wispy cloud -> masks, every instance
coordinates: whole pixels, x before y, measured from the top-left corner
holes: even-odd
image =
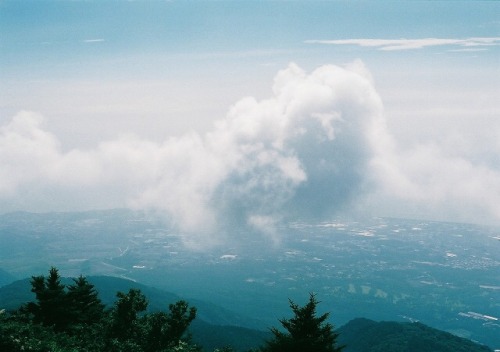
[[[449,50],[451,52],[475,52],[486,51],[489,49],[483,48],[463,48],[459,49],[455,49]]]
[[[443,46],[450,46],[470,48],[493,46],[500,45],[500,37],[473,37],[464,39],[444,38],[398,39],[352,39],[330,40],[306,40],[305,43],[310,44],[343,45],[355,45],[365,47],[373,47],[379,50],[390,51],[402,50],[421,49],[428,47]]]
[[[101,38],[97,38],[95,39],[86,39],[82,41],[85,43],[94,43],[103,42],[106,40]]]

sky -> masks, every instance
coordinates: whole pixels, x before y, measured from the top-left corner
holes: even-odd
[[[216,243],[236,228],[248,228],[279,242],[279,224],[287,221],[332,219],[336,216],[385,216],[500,225],[500,1],[72,1],[0,1],[0,212],[23,211],[74,211],[126,207],[160,214],[185,235],[186,244]]]

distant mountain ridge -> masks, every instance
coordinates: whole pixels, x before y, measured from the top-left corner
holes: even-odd
[[[16,280],[16,278],[8,272],[2,269],[0,269],[0,287],[7,285]]]
[[[182,299],[186,300],[198,309],[197,318],[214,325],[235,326],[254,329],[260,325],[258,322],[211,303],[196,299],[182,298],[176,294],[149,286],[130,280],[122,278],[109,276],[88,276],[87,279],[95,286],[103,303],[107,305],[112,305],[116,299],[116,293],[119,291],[125,292],[132,288],[136,288],[141,290],[148,300],[148,311],[157,311],[166,310],[169,304]],[[34,300],[35,296],[31,291],[30,279],[17,280],[0,288],[0,309],[12,310],[17,308],[22,304]],[[63,278],[62,284],[72,284],[71,278]]]
[[[480,345],[471,341],[440,330],[435,329],[418,322],[413,323],[407,322],[377,322],[363,318],[358,318],[352,320],[345,325],[338,329],[339,337],[339,343],[347,345],[344,352],[419,352],[427,351],[438,352],[491,352],[493,350],[484,345]]]
[[[269,332],[256,329],[251,327],[259,324],[248,318],[244,317],[211,303],[198,300],[187,299],[189,304],[197,308],[197,317],[189,329],[193,336],[194,341],[209,351],[218,347],[231,346],[238,351],[245,351],[263,344],[265,340],[272,336]],[[116,293],[120,291],[125,292],[132,288],[140,289],[148,300],[148,311],[168,310],[168,305],[182,299],[176,294],[138,283],[131,280],[116,277],[104,276],[90,276],[86,277],[96,288],[103,303],[111,306],[116,299]],[[13,310],[25,303],[36,300],[31,290],[30,279],[25,278],[11,283],[0,288],[0,309]],[[72,284],[71,278],[62,278],[62,284]]]

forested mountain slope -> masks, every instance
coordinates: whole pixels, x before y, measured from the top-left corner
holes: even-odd
[[[492,350],[485,346],[480,345],[468,340],[443,331],[431,328],[421,323],[397,322],[376,322],[368,319],[358,318],[351,321],[338,330],[340,343],[347,345],[344,352],[420,352],[424,351],[443,352],[488,352]]]
[[[423,351],[444,352],[487,352],[492,350],[486,347],[443,331],[437,330],[420,323],[390,322],[377,322],[368,319],[358,318],[351,321],[337,330],[339,334],[338,345],[346,345],[344,352],[392,352],[419,352]],[[272,337],[270,330],[252,329],[247,327],[257,323],[215,305],[203,301],[195,300],[191,305],[196,307],[199,313],[189,329],[196,344],[204,347],[204,351],[210,351],[223,346],[230,346],[236,351],[246,351],[263,346],[264,342]],[[177,295],[129,280],[115,277],[97,276],[87,278],[95,287],[102,302],[111,307],[116,300],[116,293],[136,289],[140,290],[148,299],[148,312],[166,311],[168,305],[182,299]],[[31,291],[30,279],[19,280],[0,288],[0,309],[12,310],[27,302],[33,301],[36,297]],[[71,279],[67,278],[61,280],[66,285],[71,284]]]

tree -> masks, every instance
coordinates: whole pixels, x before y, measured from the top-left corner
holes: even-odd
[[[272,340],[267,341],[265,346],[260,350],[263,352],[340,352],[345,346],[337,346],[336,342],[338,335],[331,324],[325,322],[329,316],[329,312],[320,316],[316,316],[316,307],[319,302],[316,299],[315,294],[310,294],[309,302],[305,306],[300,307],[290,300],[290,306],[295,316],[290,319],[280,319],[281,326],[288,332],[283,332],[274,327],[270,329],[274,336]]]
[[[67,326],[69,322],[69,317],[67,313],[69,307],[65,287],[60,281],[60,277],[58,271],[55,267],[51,267],[48,277],[40,276],[33,276],[31,282],[32,287],[31,291],[35,294],[37,302],[36,303],[32,302],[27,305],[27,310],[34,315],[34,322],[48,326],[52,326],[57,330],[64,330]]]
[[[117,295],[118,300],[115,304],[111,313],[112,321],[111,332],[112,336],[122,340],[130,339],[136,337],[139,327],[137,323],[139,315],[139,313],[143,312],[147,309],[148,303],[146,298],[139,289],[130,289],[128,293],[118,292]]]
[[[81,274],[77,279],[73,278],[74,284],[67,287],[68,288],[67,297],[71,308],[71,312],[67,312],[71,315],[72,322],[76,324],[83,324],[88,325],[99,322],[102,318],[104,313],[104,306],[98,296],[98,293],[92,284],[84,277]]]
[[[182,337],[185,337],[187,329],[196,316],[196,307],[190,307],[186,301],[181,300],[173,304],[169,304],[169,313],[161,312],[156,312],[146,317],[148,328],[148,335],[146,351],[162,351],[167,348],[174,348],[175,346],[179,346],[180,342],[188,342]]]
[[[127,293],[117,292],[117,300],[112,308],[105,310],[94,286],[83,276],[73,279],[72,285],[63,285],[57,269],[52,266],[48,276],[33,276],[31,282],[31,291],[36,295],[36,300],[24,305],[18,310],[10,313],[0,310],[0,351],[21,351],[28,350],[36,352],[59,351],[72,351],[91,352],[98,351],[123,352],[200,352],[200,348],[190,342],[190,336],[186,333],[189,326],[196,316],[196,309],[183,300],[169,305],[169,311],[147,314],[148,301],[139,289],[130,289]]]
[[[186,301],[181,300],[169,305],[169,314],[167,315],[168,333],[170,339],[175,340],[181,340],[192,321],[196,318],[196,311],[197,311],[195,307],[190,307]]]

